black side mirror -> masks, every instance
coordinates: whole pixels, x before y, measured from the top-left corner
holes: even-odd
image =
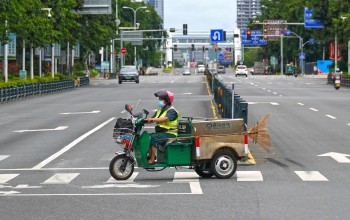
[[[142,110],[142,112],[146,115],[146,119],[149,114],[149,111],[148,111],[145,109]]]

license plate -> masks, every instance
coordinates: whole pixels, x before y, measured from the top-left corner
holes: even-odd
[[[340,84],[340,80],[335,80],[336,85],[337,84]]]
[[[129,76],[125,77],[126,80],[130,80],[131,78],[132,77],[127,77]]]

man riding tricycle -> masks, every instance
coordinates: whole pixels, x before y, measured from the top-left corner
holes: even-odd
[[[117,154],[110,163],[109,169],[111,176],[117,180],[126,180],[133,174],[134,168],[137,162],[138,167],[144,168],[149,171],[158,171],[170,167],[187,166],[193,169],[201,177],[208,178],[214,175],[218,178],[229,178],[236,173],[238,159],[244,161],[248,159],[248,134],[243,119],[194,119],[190,117],[179,118],[176,123],[170,126],[172,135],[165,135],[165,138],[158,138],[156,144],[154,141],[154,135],[142,130],[146,123],[157,122],[157,126],[162,123],[167,125],[171,124],[170,120],[165,119],[161,120],[161,115],[165,118],[166,114],[160,114],[159,109],[153,118],[148,119],[149,112],[145,109],[140,113],[134,114],[132,106],[126,104],[125,108],[130,114],[131,119],[118,119],[113,135],[117,143],[121,145],[124,150],[116,153]],[[256,129],[254,135],[258,134]],[[162,100],[161,99],[163,98],[154,94]],[[167,104],[160,108],[163,109]]]

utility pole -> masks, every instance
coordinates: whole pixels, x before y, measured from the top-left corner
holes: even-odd
[[[281,50],[280,48],[281,52],[281,75],[284,75],[284,69],[283,62],[284,64],[283,57],[283,36],[280,37],[281,41]]]
[[[8,41],[6,38],[6,42],[4,46],[4,53],[3,68],[5,79],[5,83],[9,82],[8,81]],[[5,28],[6,30],[5,29],[6,36],[7,38],[7,20],[5,20]]]

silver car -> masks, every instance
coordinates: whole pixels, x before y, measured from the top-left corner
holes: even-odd
[[[119,78],[118,76],[119,84],[122,84],[122,81],[136,81],[134,82],[139,83],[139,73],[136,67],[137,66],[124,66],[120,69]]]
[[[184,68],[182,72],[183,75],[191,75],[190,69],[188,68]]]

